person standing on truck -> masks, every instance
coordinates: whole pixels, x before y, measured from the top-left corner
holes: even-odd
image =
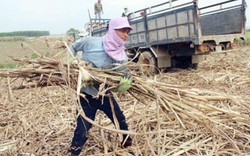
[[[90,36],[81,38],[70,45],[70,51],[74,56],[78,52],[82,51],[82,59],[97,68],[104,68],[104,69],[116,67],[118,63],[121,64],[127,62],[128,58],[125,52],[125,43],[128,37],[129,33],[132,29],[126,17],[119,17],[110,20],[109,24],[109,28],[107,34],[103,37],[94,37]],[[80,95],[80,103],[85,115],[92,120],[95,120],[95,116],[98,109],[104,112],[114,124],[114,120],[111,107],[113,104],[114,113],[118,121],[119,125],[116,126],[122,130],[128,130],[128,126],[124,115],[120,108],[111,91],[107,91],[104,96],[96,97],[100,84],[93,82],[93,86],[87,86],[81,89],[81,93],[85,95],[85,99]],[[70,150],[72,156],[76,156],[80,154],[83,146],[89,137],[88,132],[92,125],[80,115],[78,115],[77,120],[77,124],[74,133]],[[122,73],[125,76],[122,76],[119,85],[115,90],[119,92],[123,92],[129,89],[132,85],[132,81],[128,73],[128,69],[124,66],[120,66],[115,70]],[[125,148],[132,145],[132,138],[128,135],[124,133],[121,146]]]
[[[127,17],[128,15],[128,7],[126,5],[124,8],[124,12],[122,13],[122,17]]]
[[[130,19],[132,14],[130,13],[129,12],[128,7],[126,5],[124,8],[124,12],[122,13],[122,17],[128,17],[126,18]]]
[[[98,0],[94,5],[95,20],[95,23],[98,18],[99,22],[101,22],[101,14],[105,13],[103,12],[103,8],[102,5],[101,0]]]

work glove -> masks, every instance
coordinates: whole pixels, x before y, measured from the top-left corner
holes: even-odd
[[[132,80],[130,75],[126,73],[127,74],[124,74],[121,78],[118,86],[117,91],[121,93],[126,91],[132,87]]]

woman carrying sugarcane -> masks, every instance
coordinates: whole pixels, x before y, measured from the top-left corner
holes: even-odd
[[[115,65],[120,64],[127,62],[128,58],[125,52],[125,42],[127,39],[129,33],[132,29],[126,17],[119,17],[110,20],[109,24],[109,28],[107,34],[103,37],[87,37],[81,38],[70,45],[70,50],[73,55],[76,55],[76,53],[82,51],[82,59],[97,68],[112,69]],[[112,114],[111,103],[114,108],[114,112],[119,124],[119,128],[122,130],[128,130],[128,126],[124,115],[119,106],[117,102],[113,96],[111,91],[108,91],[105,93],[111,95],[112,102],[110,102],[110,98],[107,96],[95,98],[93,97],[97,95],[99,85],[95,85],[91,86],[83,87],[82,92],[85,96],[86,100],[80,96],[80,103],[85,115],[90,119],[94,121],[96,114],[97,110],[103,111],[114,124],[114,119]],[[92,124],[87,121],[80,115],[78,115],[77,120],[77,124],[74,133],[70,150],[72,156],[79,155],[81,151],[83,146],[88,138],[88,132],[92,125]],[[121,80],[123,82],[119,84],[117,90],[121,92],[128,90],[132,85],[131,77],[122,77]],[[124,134],[122,144],[121,142],[122,147],[132,146],[132,140],[130,136]],[[117,72],[124,72],[124,76],[127,71],[125,66],[117,68]]]

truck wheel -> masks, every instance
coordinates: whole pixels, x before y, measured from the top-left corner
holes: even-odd
[[[149,75],[156,73],[156,62],[155,57],[148,51],[144,51],[146,52],[141,53],[139,57],[138,64],[140,65],[139,70],[142,74]]]

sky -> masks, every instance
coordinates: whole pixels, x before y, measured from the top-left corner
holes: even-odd
[[[94,3],[98,0],[0,0],[0,32],[4,32],[21,31],[29,30],[50,31],[50,34],[64,34],[71,28],[80,30],[84,30],[85,23],[89,22],[89,15],[88,10],[89,10],[91,17],[94,18]],[[166,2],[166,0],[102,0],[104,11],[103,18],[108,18],[108,19],[116,17],[121,16],[124,6],[128,7],[130,12],[134,11],[155,5],[161,3]],[[199,0],[199,5],[203,6],[216,3],[224,0]],[[250,1],[246,0],[248,7],[246,9],[247,21],[246,27],[250,29]],[[178,0],[184,2],[189,0]]]

